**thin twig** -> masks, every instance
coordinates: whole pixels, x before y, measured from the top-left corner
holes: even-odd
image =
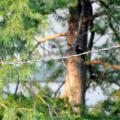
[[[34,113],[36,110],[36,96],[34,91],[32,87],[32,83],[30,79],[29,83],[29,87],[28,88],[30,91],[31,92],[34,104]]]
[[[55,92],[54,97],[55,98],[62,87],[65,83],[65,81],[63,81]]]
[[[18,79],[16,83],[16,87],[15,90],[14,95],[15,97],[19,88],[20,80],[19,76],[19,72],[16,70],[18,77]]]
[[[40,96],[38,96],[42,101],[48,108],[49,113],[50,117],[52,117],[52,113],[50,105]]]
[[[18,80],[17,79],[15,91],[14,94],[14,96],[16,96],[19,86],[20,81]]]

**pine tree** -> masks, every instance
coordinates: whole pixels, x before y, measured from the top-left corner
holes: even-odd
[[[90,0],[1,0],[0,3],[0,61],[16,61],[18,56],[20,60],[25,61],[29,59],[34,59],[35,56],[30,55],[35,46],[35,41],[34,39],[35,35],[39,33],[42,34],[45,30],[47,23],[48,15],[54,12],[58,9],[61,8],[61,9],[66,8],[69,10],[68,25],[68,32],[57,36],[66,36],[69,50],[67,55],[79,54],[79,51],[76,51],[76,47],[79,46],[81,51],[80,53],[88,50],[92,50],[94,47],[95,34],[102,36],[108,33],[109,30],[111,35],[112,36],[110,40],[115,44],[119,44],[120,39],[119,32],[119,22],[120,13],[119,6],[119,1],[109,0],[98,0],[94,1]],[[64,97],[68,97],[70,103],[71,101],[73,111],[76,112],[76,109],[73,109],[77,106],[81,107],[85,105],[85,95],[87,89],[93,81],[102,86],[102,84],[107,83],[111,84],[113,83],[119,86],[119,80],[120,72],[114,70],[120,70],[119,61],[119,50],[112,50],[105,52],[99,52],[99,59],[91,61],[92,54],[84,56],[85,60],[81,57],[72,57],[67,60],[67,72],[65,86],[65,92]],[[52,116],[51,110],[55,114],[50,108],[48,103],[53,103],[45,97],[47,100],[47,102],[38,95],[37,100],[37,105],[40,106],[42,100],[42,108],[37,108],[37,112],[35,111],[36,105],[34,95],[31,91],[31,89],[28,89],[31,94],[31,97],[25,98],[21,95],[21,96],[12,95],[8,93],[8,101],[0,98],[0,105],[2,108],[0,111],[0,117],[5,120],[10,119],[16,119],[21,118],[26,119],[26,116],[29,116],[29,119],[39,118],[45,116],[45,114],[42,116],[39,112],[43,114],[47,110],[46,114]],[[11,65],[5,65],[1,64],[0,67],[0,93],[2,97],[4,89],[9,83],[22,81],[24,85],[27,78],[27,81],[33,73],[36,72],[36,68],[35,64]],[[93,3],[99,4],[100,7],[96,13],[93,13]],[[111,46],[108,41],[101,47],[107,47]],[[103,65],[103,69],[99,66],[92,66],[92,64],[99,64]],[[23,106],[20,104],[21,98],[25,102]],[[10,105],[11,101],[14,101],[13,106]],[[91,34],[90,38],[88,38],[89,31]],[[24,115],[21,109],[24,109],[25,113]],[[111,112],[113,115],[116,110]],[[19,99],[14,98],[15,96]],[[59,100],[58,102],[57,101],[59,107]],[[37,85],[34,86],[37,88]],[[110,118],[106,118],[106,120]]]

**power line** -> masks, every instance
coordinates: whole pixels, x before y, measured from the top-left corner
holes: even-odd
[[[5,64],[3,65],[8,64],[13,65],[20,64],[18,65],[26,64],[30,64],[42,62],[47,62],[53,60],[60,60],[67,59],[73,57],[75,57],[87,54],[94,53],[102,51],[107,51],[113,49],[120,48],[120,46],[119,45],[115,45],[117,46],[114,46],[107,48],[98,49],[85,52],[80,54],[76,54],[68,56],[56,57],[53,58],[49,57],[51,58],[41,59],[32,60],[22,61],[15,61],[11,62],[7,61],[1,61],[0,64]]]

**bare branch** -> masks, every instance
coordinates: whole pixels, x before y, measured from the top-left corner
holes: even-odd
[[[59,33],[61,34],[57,34],[49,36],[43,38],[39,38],[39,40],[37,40],[37,44],[35,46],[30,52],[28,57],[30,58],[30,57],[37,47],[42,43],[44,43],[50,40],[54,40],[60,37],[66,37],[67,35],[67,33]]]
[[[14,96],[16,96],[19,86],[20,82],[21,81],[17,80],[16,84],[15,93],[14,91]]]
[[[54,40],[60,37],[66,37],[67,35],[67,33],[59,33],[61,34],[57,34],[49,36],[42,38],[40,38],[39,43],[43,43],[49,40]]]
[[[58,88],[55,93],[54,98],[55,98],[62,87],[65,83],[65,81],[63,81]]]
[[[103,65],[107,68],[111,68],[116,70],[120,70],[120,66],[118,65],[112,65],[106,62],[105,62],[98,60],[94,60],[87,63],[89,66],[89,64],[98,65]]]
[[[119,88],[120,86],[120,84],[118,80],[114,81],[115,80],[110,80],[110,82],[118,86]]]
[[[88,22],[89,21],[96,19],[95,18],[107,15],[108,15],[110,14],[106,11],[103,11],[96,13],[93,15],[88,16],[84,19],[84,23]]]
[[[17,73],[18,78],[16,84],[15,93],[14,91],[14,96],[16,96],[17,92],[18,91],[20,82],[19,73],[20,72],[16,71]]]
[[[102,11],[98,13],[95,13],[92,17],[92,19],[106,15],[108,15],[110,14],[106,11]]]
[[[119,38],[119,35],[118,34],[111,21],[109,17],[109,24],[110,28],[113,32],[115,34],[116,38]]]

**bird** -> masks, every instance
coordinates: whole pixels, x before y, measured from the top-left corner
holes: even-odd
[[[81,46],[77,44],[75,49],[76,53],[76,54],[80,54],[84,53],[84,50],[80,47]],[[81,55],[82,60],[85,61],[86,60],[85,55]]]

